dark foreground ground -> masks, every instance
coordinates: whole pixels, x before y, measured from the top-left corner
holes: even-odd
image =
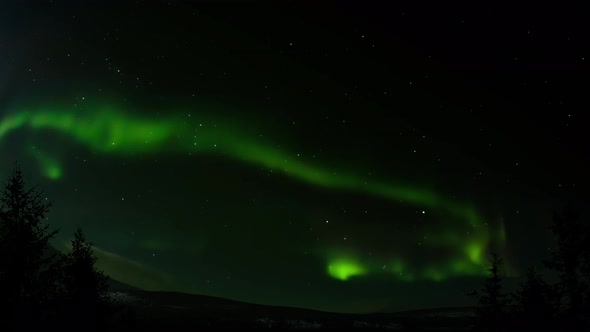
[[[112,291],[112,297],[119,306],[116,319],[118,328],[125,330],[131,329],[141,331],[153,330],[170,331],[248,330],[315,330],[324,331],[328,330],[339,331],[345,330],[368,331],[454,331],[468,330],[472,324],[473,308],[452,308],[412,311],[395,313],[359,314],[348,314],[330,313],[304,309],[259,305],[206,296],[169,292],[152,292],[136,290]]]

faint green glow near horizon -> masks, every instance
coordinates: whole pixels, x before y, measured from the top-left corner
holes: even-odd
[[[487,272],[482,262],[472,262],[469,258],[459,255],[455,257],[448,258],[436,264],[428,264],[417,267],[408,262],[401,257],[398,257],[387,264],[381,266],[372,261],[361,263],[361,260],[351,258],[350,251],[342,252],[339,256],[337,251],[332,250],[327,263],[329,275],[333,278],[344,281],[348,280],[351,276],[374,275],[383,274],[391,276],[393,280],[405,282],[412,282],[420,280],[425,281],[440,282],[454,277],[465,276],[485,276]]]
[[[96,152],[107,154],[131,154],[138,155],[152,153],[195,155],[204,153],[224,156],[242,162],[265,167],[306,183],[327,188],[363,193],[389,200],[397,204],[401,201],[422,208],[441,210],[472,229],[475,237],[468,238],[446,233],[432,235],[425,245],[450,247],[463,260],[464,264],[453,263],[449,266],[424,269],[420,271],[406,271],[403,262],[391,272],[401,276],[402,280],[410,281],[419,278],[439,280],[461,272],[474,273],[475,266],[483,264],[485,252],[492,236],[500,235],[499,241],[503,244],[505,240],[505,230],[492,231],[472,206],[446,198],[433,191],[395,183],[366,178],[352,172],[335,172],[331,169],[314,161],[305,160],[271,142],[245,134],[242,127],[247,128],[247,124],[229,126],[221,121],[214,126],[209,124],[205,126],[196,121],[198,114],[191,118],[178,115],[163,118],[127,113],[121,108],[110,106],[90,109],[84,112],[64,111],[58,107],[35,110],[21,110],[0,119],[0,143],[11,132],[18,129],[41,131],[50,130],[70,138],[77,143],[85,146]],[[352,276],[370,273],[367,268],[347,259],[338,258],[329,263],[329,274],[336,279],[345,280]],[[39,151],[34,152],[47,177],[55,181],[63,176],[59,162]]]
[[[61,177],[63,172],[60,163],[56,159],[49,156],[45,154],[39,150],[32,147],[30,150],[33,156],[38,162],[41,166],[43,175],[52,180],[59,180]]]
[[[400,280],[408,282],[414,280],[414,278],[413,274],[408,271],[402,259],[398,258],[399,259],[395,259],[390,265],[392,266],[388,269],[385,269],[385,265],[383,269],[384,270],[388,272],[393,273],[394,277]]]

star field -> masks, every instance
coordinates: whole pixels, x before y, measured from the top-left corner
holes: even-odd
[[[516,278],[533,262],[538,262],[551,244],[547,229],[552,211],[567,199],[585,197],[587,158],[583,117],[587,51],[576,14],[554,12],[559,27],[547,28],[541,14],[478,8],[417,8],[399,5],[357,6],[347,2],[318,5],[312,13],[294,3],[233,5],[157,1],[147,6],[131,3],[115,5],[82,4],[48,1],[33,5],[5,4],[0,12],[0,151],[0,175],[8,174],[14,160],[20,161],[30,184],[38,184],[55,204],[47,222],[63,230],[52,245],[63,250],[75,226],[81,225],[95,244],[100,267],[117,280],[149,290],[170,290],[211,295],[251,302],[350,312],[394,310],[470,304],[465,294],[484,277],[486,256],[493,250],[505,258],[508,278]]]

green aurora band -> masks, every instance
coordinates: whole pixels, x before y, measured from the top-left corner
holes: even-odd
[[[0,143],[12,130],[23,129],[58,132],[95,151],[107,154],[144,154],[149,153],[200,154],[206,153],[220,155],[243,162],[282,172],[289,177],[311,184],[327,188],[363,193],[397,202],[402,201],[407,204],[444,211],[461,221],[477,235],[467,238],[452,232],[442,232],[433,236],[425,244],[434,248],[451,247],[458,256],[434,267],[411,269],[400,258],[385,266],[337,254],[326,254],[328,275],[336,279],[343,280],[372,273],[385,271],[404,281],[419,279],[438,281],[454,276],[465,275],[483,275],[487,248],[493,238],[497,238],[502,246],[505,240],[503,224],[498,232],[493,232],[473,207],[446,199],[434,192],[368,179],[353,173],[336,173],[319,165],[305,161],[286,151],[281,150],[253,135],[246,135],[238,129],[226,124],[206,125],[190,125],[186,117],[176,116],[161,119],[127,114],[117,107],[95,107],[93,112],[62,111],[59,107],[31,111],[23,110],[9,115],[0,121]],[[63,172],[57,160],[45,155],[37,149],[30,149],[43,169],[43,174],[54,181],[61,178]]]

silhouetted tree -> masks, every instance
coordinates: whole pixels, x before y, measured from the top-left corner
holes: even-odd
[[[71,252],[67,255],[64,270],[64,278],[65,300],[68,311],[69,321],[73,323],[82,325],[93,328],[98,327],[105,322],[105,316],[109,307],[109,302],[107,281],[107,277],[95,267],[97,260],[93,252],[92,243],[88,242],[81,228],[78,227],[74,234],[74,238],[71,243],[72,247]]]
[[[58,232],[50,230],[45,220],[46,216],[51,206],[51,202],[46,201],[35,187],[27,189],[20,167],[16,163],[12,175],[9,176],[1,193],[0,202],[0,304],[3,321],[3,327],[39,322],[42,304],[47,301],[51,293],[51,283],[53,279],[50,275],[51,271],[50,267],[51,257],[47,257],[48,241]]]
[[[532,323],[547,322],[551,322],[557,313],[559,305],[557,291],[554,286],[548,284],[537,272],[535,268],[531,266],[528,270],[527,275],[527,279],[515,293],[516,307],[516,312],[517,318]]]
[[[477,313],[479,321],[478,322],[479,328],[483,329],[498,330],[505,319],[507,315],[509,302],[506,295],[503,291],[502,286],[502,278],[499,272],[502,262],[501,258],[497,254],[493,253],[489,260],[489,265],[487,269],[489,274],[488,278],[484,282],[482,289],[479,291],[474,291],[471,295],[475,297],[478,301]]]
[[[560,281],[558,285],[561,307],[559,310],[567,320],[579,321],[585,319],[588,315],[588,306],[590,297],[589,290],[589,270],[590,261],[588,252],[589,234],[588,226],[581,223],[578,214],[571,204],[568,204],[562,214],[554,214],[551,229],[557,240],[556,247],[549,259],[545,261],[545,265],[559,274]]]

